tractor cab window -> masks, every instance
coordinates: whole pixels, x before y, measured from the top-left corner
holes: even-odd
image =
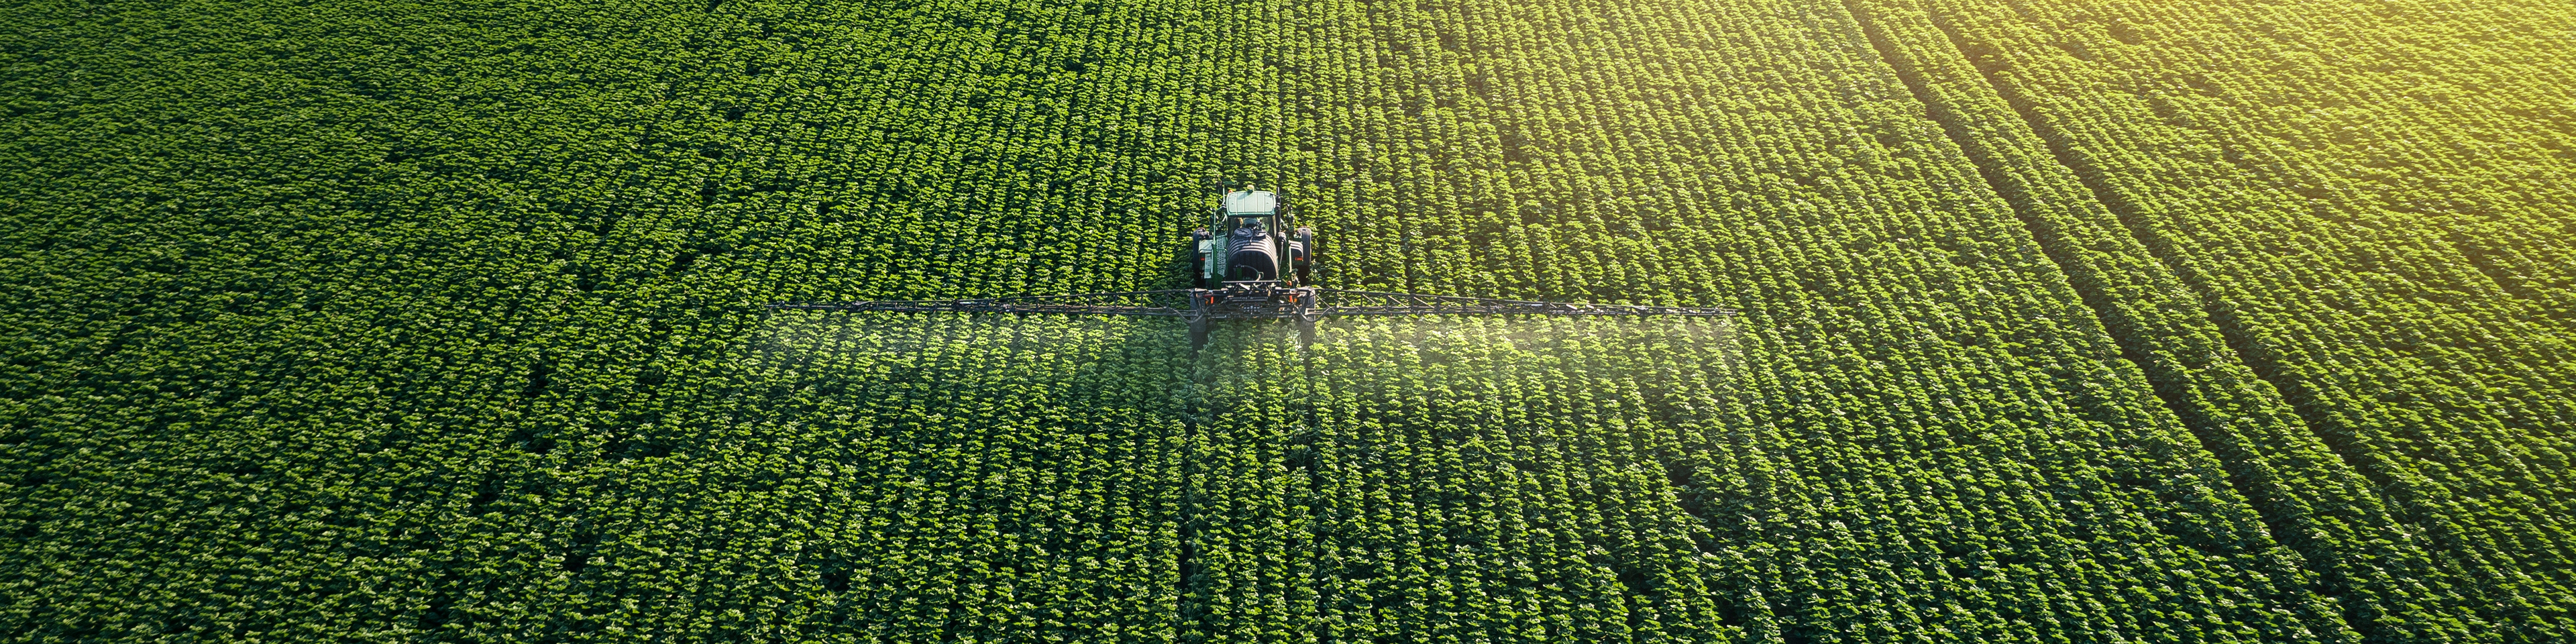
[[[1277,210],[1277,199],[1275,193],[1256,190],[1237,190],[1226,194],[1223,200],[1224,211],[1229,215],[1239,217],[1269,215]]]

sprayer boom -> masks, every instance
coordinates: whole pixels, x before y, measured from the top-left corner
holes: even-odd
[[[1234,282],[1223,287],[947,300],[895,300],[773,304],[774,309],[864,312],[1040,314],[1091,315],[1182,318],[1190,323],[1194,346],[1204,343],[1208,322],[1220,320],[1283,320],[1296,322],[1304,339],[1312,341],[1312,324],[1326,317],[1350,316],[1499,315],[1600,316],[1680,316],[1713,317],[1734,315],[1729,308],[1573,303],[1300,287],[1271,282]]]
[[[1221,196],[1209,216],[1209,226],[1192,232],[1181,250],[1191,259],[1191,282],[1198,288],[948,300],[903,300],[773,304],[771,308],[797,310],[1099,315],[1182,318],[1190,323],[1194,347],[1204,342],[1209,322],[1220,320],[1290,320],[1299,326],[1302,338],[1311,341],[1315,321],[1335,316],[1493,315],[1610,316],[1727,316],[1735,313],[1727,308],[1570,303],[1319,288],[1305,285],[1322,250],[1314,230],[1296,225],[1291,204],[1276,193],[1218,181],[1213,187]]]

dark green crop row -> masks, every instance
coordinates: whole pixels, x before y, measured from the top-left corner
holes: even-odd
[[[2576,116],[2568,113],[2570,25],[2547,3],[2353,5],[1940,0],[1060,1],[725,0],[687,3],[23,3],[0,25],[0,566],[0,641],[137,641],[2174,642],[2552,642],[2572,637],[2568,440]],[[1176,250],[1218,177],[1281,189],[1322,237],[1324,286],[1746,309],[1733,320],[1435,319],[1328,321],[1305,347],[1285,327],[1229,323],[1195,353],[1177,321],[767,312],[769,301],[963,297],[1175,287]]]

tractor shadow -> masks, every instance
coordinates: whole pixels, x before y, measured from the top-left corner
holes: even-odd
[[[827,490],[800,520],[842,528],[801,543],[793,583],[810,585],[811,611],[826,623],[868,624],[889,619],[888,606],[985,608],[938,630],[1007,632],[1010,624],[1067,613],[1094,615],[1084,628],[1215,633],[1229,629],[1223,598],[1281,588],[1350,593],[1337,607],[1389,618],[1438,602],[1406,571],[1453,570],[1447,584],[1503,594],[1539,592],[1546,606],[1643,605],[1683,601],[1714,583],[1695,568],[1660,567],[1652,562],[1697,561],[1694,543],[1648,538],[1626,527],[1686,519],[1662,449],[1696,440],[1742,367],[1728,320],[1481,318],[1325,321],[1309,344],[1287,323],[1220,323],[1196,352],[1180,320],[824,313],[778,314],[750,350],[745,414],[764,418],[780,448],[826,465],[807,472],[805,489]],[[1517,576],[1492,574],[1472,552],[1495,552],[1543,572]],[[1543,544],[1508,526],[1520,521],[1558,536]],[[1420,534],[1390,538],[1384,521],[1416,527]],[[1516,519],[1491,514],[1498,507],[1530,507]],[[1380,553],[1359,560],[1334,553]]]
[[[1524,598],[1558,610],[1614,606],[1680,611],[1727,583],[1699,565],[1704,546],[1657,527],[1695,523],[1687,508],[1691,473],[1675,466],[1684,446],[1707,440],[1744,368],[1732,321],[1723,319],[1489,318],[1331,320],[1320,327],[1314,343],[1301,345],[1287,323],[1220,328],[1194,362],[1193,382],[1201,388],[1188,442],[1190,501],[1183,509],[1184,541],[1195,549],[1184,597],[1213,601],[1267,592],[1327,597],[1340,619],[1428,620],[1442,587]],[[1179,612],[1190,630],[1222,632],[1236,626],[1227,613],[1193,600]],[[1511,572],[1490,568],[1495,561],[1511,561]],[[1422,571],[1444,571],[1427,584]]]

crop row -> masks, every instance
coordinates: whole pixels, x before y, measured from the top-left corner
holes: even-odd
[[[2428,21],[2426,14],[2067,2],[2008,16],[1974,4],[1881,4],[1886,38],[1917,43],[1908,57],[1942,84],[1983,89],[1948,93],[1956,122],[1987,124],[1976,138],[1996,144],[1987,166],[2055,193],[2029,201],[2071,204],[2054,227],[2072,231],[2068,250],[2101,274],[2145,288],[2101,290],[2140,320],[2130,337],[2172,376],[2161,384],[2238,409],[2204,416],[2201,427],[2238,447],[2229,459],[2261,492],[2277,533],[2299,544],[2365,634],[2382,641],[2541,641],[2563,638],[2570,623],[2566,508],[2563,476],[2570,356],[2552,256],[2566,252],[2558,183],[2534,178],[2569,174],[2570,166],[2542,151],[2565,142],[2570,130],[2526,106],[2563,81],[2563,71],[2532,68],[2523,57],[2560,45],[2518,37],[2468,38],[2455,30],[2530,22],[2529,8],[2505,4]],[[2244,374],[2257,372],[2270,386],[2243,389]]]

